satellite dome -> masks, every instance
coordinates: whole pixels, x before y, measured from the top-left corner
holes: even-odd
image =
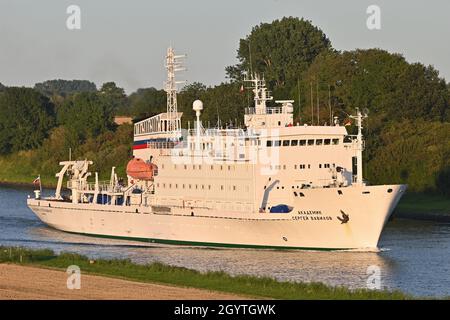
[[[193,110],[195,111],[199,111],[203,110],[203,104],[201,100],[195,100],[193,103]]]

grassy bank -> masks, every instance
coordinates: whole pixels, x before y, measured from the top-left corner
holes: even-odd
[[[450,221],[450,197],[446,197],[441,195],[414,193],[406,193],[398,204],[394,214],[397,217],[415,219],[429,220]]]
[[[341,287],[332,287],[319,283],[302,283],[280,282],[270,278],[250,276],[231,276],[223,272],[212,272],[202,273],[197,271],[179,267],[174,267],[158,263],[143,265],[134,264],[129,260],[97,260],[93,263],[86,257],[77,254],[67,253],[56,254],[50,250],[33,250],[22,248],[0,247],[0,263],[12,263],[52,268],[64,270],[70,265],[78,265],[82,272],[143,282],[159,283],[218,291],[262,298],[285,299],[412,299],[413,297],[397,291],[377,291],[365,289],[352,290]]]

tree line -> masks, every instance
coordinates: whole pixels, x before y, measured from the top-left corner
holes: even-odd
[[[243,125],[243,108],[254,104],[250,90],[240,91],[245,75],[254,72],[264,75],[269,88],[277,99],[295,99],[294,122],[321,125],[330,123],[330,113],[343,121],[358,108],[365,110],[370,114],[365,126],[367,149],[364,155],[366,176],[371,183],[409,183],[411,191],[426,191],[450,194],[450,86],[434,67],[406,61],[402,55],[379,49],[341,51],[335,50],[325,33],[309,21],[292,17],[288,17],[255,26],[245,38],[239,40],[236,64],[225,68],[227,81],[215,86],[208,86],[195,82],[181,89],[178,96],[178,106],[183,115],[184,127],[195,118],[191,102],[200,98],[205,104],[202,120],[212,126],[232,124]],[[11,88],[0,85],[0,154],[4,156],[27,150],[42,152],[42,161],[51,161],[71,147],[78,155],[103,159],[101,167],[120,161],[125,162],[130,153],[132,126],[117,128],[113,121],[114,115],[129,115],[136,121],[166,111],[166,92],[155,88],[142,88],[128,95],[113,82],[104,83],[98,90],[92,82],[81,80],[50,80],[36,85],[32,88]],[[355,126],[348,128],[353,133]]]

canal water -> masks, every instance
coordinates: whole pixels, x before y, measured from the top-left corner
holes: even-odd
[[[379,273],[382,288],[397,289],[417,296],[430,297],[439,297],[450,296],[450,223],[443,223],[395,219],[388,224],[382,234],[379,252],[353,252],[289,251],[242,249],[225,249],[164,245],[89,237],[64,233],[45,226],[26,206],[26,197],[32,194],[32,190],[28,189],[0,187],[0,245],[36,248],[49,248],[57,252],[65,251],[79,253],[94,258],[127,258],[138,263],[147,263],[157,261],[176,266],[181,266],[202,271],[224,271],[231,274],[248,274],[258,276],[267,276],[286,281],[322,282],[329,285],[356,288],[366,288],[371,275]]]

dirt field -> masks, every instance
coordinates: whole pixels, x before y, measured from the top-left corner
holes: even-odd
[[[185,300],[196,299],[245,299],[245,297],[241,297],[229,294],[199,289],[177,287],[173,286],[143,283],[105,277],[81,274],[81,289],[77,289],[69,290],[66,283],[68,276],[65,272],[25,266],[21,266],[9,264],[0,264],[0,299],[151,299],[155,300],[162,299],[181,299]]]

